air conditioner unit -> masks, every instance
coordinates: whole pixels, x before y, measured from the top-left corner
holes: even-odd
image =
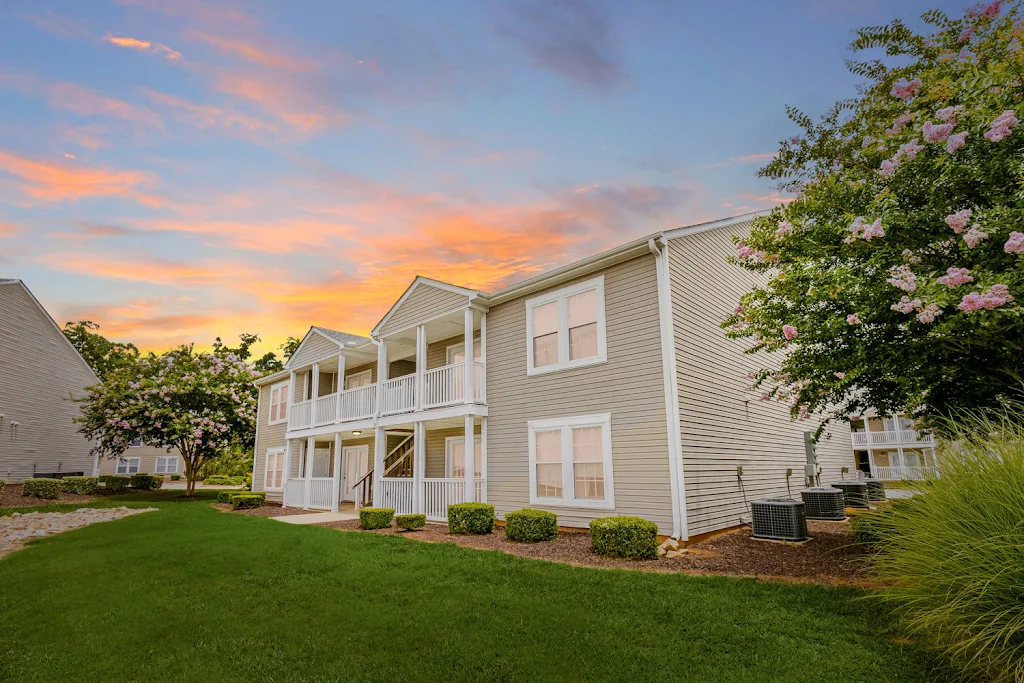
[[[833,487],[839,489],[843,492],[845,505],[846,507],[865,508],[869,507],[867,488],[867,484],[861,482],[845,481],[843,482],[837,482],[832,484]]]
[[[885,486],[882,480],[871,478],[864,478],[859,480],[867,485],[867,497],[870,502],[882,501],[886,500]]]
[[[811,520],[842,521],[846,519],[844,498],[844,494],[840,489],[828,487],[813,487],[801,491],[801,497],[805,506],[806,518]]]
[[[807,540],[808,536],[803,502],[786,499],[765,499],[754,501],[750,504],[751,509],[753,534],[754,538],[775,540],[794,541],[802,541]]]

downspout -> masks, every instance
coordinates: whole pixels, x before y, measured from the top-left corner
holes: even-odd
[[[685,541],[689,539],[682,454],[680,417],[677,378],[671,285],[668,261],[669,244],[660,236],[656,240],[652,237],[648,242],[648,246],[656,261],[660,335],[661,342],[666,419],[669,452],[670,480],[673,514],[673,538]]]

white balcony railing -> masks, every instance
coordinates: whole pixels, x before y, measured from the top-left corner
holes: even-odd
[[[905,430],[893,430],[877,432],[855,432],[851,434],[853,446],[878,445],[907,445],[933,444],[933,436],[913,430],[903,429]]]
[[[431,370],[425,371],[423,378],[423,389],[422,402],[423,408],[431,408],[463,402],[465,393],[465,363],[455,363]],[[484,400],[485,372],[485,365],[477,361],[474,365],[474,374],[475,396],[476,400]]]
[[[396,514],[410,514],[414,512],[414,482],[412,478],[402,477],[404,478],[384,478],[380,480],[381,485],[380,498],[380,507],[393,508]]]
[[[896,480],[921,480],[933,477],[938,476],[938,469],[934,467],[920,466],[873,466],[871,472],[876,479],[895,481]]]
[[[376,410],[376,385],[369,385],[341,392],[341,421],[372,418]]]
[[[312,426],[312,401],[302,401],[304,402],[294,403],[291,407],[291,411],[289,415],[289,427],[293,429],[300,429]]]
[[[318,397],[315,401],[314,413],[315,425],[319,426],[333,423],[337,421],[337,416],[338,394],[329,394],[329,395]]]
[[[415,398],[416,376],[412,374],[383,382],[381,389],[383,393],[381,407],[381,415],[388,415],[411,411],[415,409],[416,402]]]
[[[465,478],[429,478],[423,480],[425,513],[428,520],[441,521],[447,520],[447,509],[450,504],[464,502],[463,493],[465,489]],[[484,502],[484,494],[485,480],[477,477],[474,482],[474,502]]]
[[[305,483],[304,479],[299,478],[287,479],[284,487],[283,496],[283,505],[287,507],[300,507],[303,505],[304,497]]]

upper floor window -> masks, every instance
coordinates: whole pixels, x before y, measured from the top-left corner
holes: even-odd
[[[606,361],[606,341],[604,299],[604,278],[603,276],[530,299],[526,302],[528,374],[533,375],[561,369],[583,366]]]
[[[612,473],[610,414],[585,416],[532,421],[528,423],[530,472],[530,505],[549,505],[606,509],[614,509]]]
[[[353,389],[366,386],[372,384],[372,369],[368,369],[360,372],[351,374],[346,377],[344,383],[345,390]]]
[[[274,424],[285,422],[287,419],[289,383],[290,382],[287,381],[272,385],[270,395],[269,419],[267,423]]]
[[[465,363],[465,343],[459,343],[446,347],[446,365]],[[482,356],[482,350],[480,344],[480,339],[474,339],[474,361],[479,362]]]

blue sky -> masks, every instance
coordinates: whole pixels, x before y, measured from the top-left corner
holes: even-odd
[[[926,9],[963,10],[961,2],[852,0],[687,3],[548,0],[397,2],[227,2],[112,0],[50,2],[7,0],[0,12],[0,276],[23,278],[58,321],[92,318],[108,335],[154,349],[247,331],[261,333],[268,349],[315,324],[365,334],[418,273],[487,291],[652,231],[773,206],[785,199],[755,173],[793,128],[784,116],[786,103],[818,115],[836,100],[853,95],[857,80],[843,66],[853,29],[901,18],[915,26]]]

